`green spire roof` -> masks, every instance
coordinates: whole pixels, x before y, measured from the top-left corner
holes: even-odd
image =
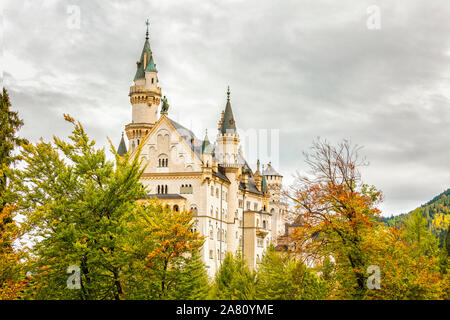
[[[212,145],[211,145],[206,132],[204,142],[203,140],[202,147],[202,154],[212,154],[213,150],[213,149]]]
[[[222,134],[229,133],[235,133],[236,131],[236,127],[232,110],[230,100],[230,90],[228,86],[227,95],[227,102],[225,110],[223,119],[220,130]]]
[[[127,151],[126,144],[125,144],[123,132],[122,133],[122,137],[117,151],[118,155],[122,156],[127,153]]]
[[[137,70],[135,75],[134,80],[139,79],[141,79],[145,77],[145,71],[157,71],[156,66],[153,59],[152,52],[150,46],[148,34],[148,19],[147,21],[147,26],[146,39],[144,45],[139,62],[137,64]],[[145,64],[145,68],[144,70],[144,66]],[[146,61],[143,60],[145,59]]]

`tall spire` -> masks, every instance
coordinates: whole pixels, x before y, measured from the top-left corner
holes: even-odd
[[[146,36],[144,46],[141,55],[140,59],[137,63],[137,70],[135,75],[134,80],[141,79],[145,78],[145,71],[157,71],[156,66],[154,62],[152,52],[150,47],[149,38],[149,21],[147,18],[146,23]]]
[[[230,100],[230,89],[228,86],[227,93],[227,101],[225,110],[222,123],[221,124],[220,130],[222,134],[229,133],[235,133],[236,131],[236,127],[232,110]]]

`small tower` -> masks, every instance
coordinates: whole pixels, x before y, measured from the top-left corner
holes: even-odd
[[[161,89],[158,85],[158,81],[156,65],[154,61],[149,41],[148,20],[146,22],[147,26],[146,37],[140,59],[137,63],[137,70],[134,79],[134,85],[131,86],[129,94],[132,107],[132,120],[130,124],[126,125],[125,130],[130,143],[131,152],[133,152],[158,119],[158,109],[161,99]]]
[[[213,157],[212,158],[213,151],[213,147],[210,143],[209,139],[208,138],[207,132],[206,130],[205,137],[205,138],[202,144],[202,158],[203,166],[208,167],[212,167]]]
[[[283,176],[276,171],[272,166],[271,162],[270,161],[267,165],[266,169],[263,170],[263,175],[265,178],[268,190],[270,192],[272,199],[279,203],[280,200],[282,185],[282,180]]]
[[[126,145],[124,139],[124,135],[122,131],[122,135],[121,140],[119,146],[117,150],[117,154],[120,156],[126,155],[127,151]]]
[[[236,168],[239,167],[239,155],[238,148],[240,140],[236,130],[236,127],[230,101],[230,90],[228,86],[227,95],[227,101],[226,105],[225,110],[219,123],[219,127],[217,139],[217,148],[216,157],[218,158],[219,164],[225,167],[232,167]]]

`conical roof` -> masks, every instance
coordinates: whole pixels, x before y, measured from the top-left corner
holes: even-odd
[[[135,75],[134,80],[139,79],[141,79],[145,77],[145,71],[157,71],[156,66],[153,59],[152,52],[150,46],[148,34],[148,30],[147,28],[146,38],[140,59],[137,64],[137,70]]]
[[[222,121],[220,130],[222,134],[229,133],[235,133],[236,131],[236,127],[230,101],[230,91],[228,86],[227,97],[227,103],[225,109],[225,111],[223,117],[223,121]]]
[[[118,155],[122,156],[127,153],[127,150],[126,145],[124,140],[124,136],[122,132],[122,137],[117,151]]]

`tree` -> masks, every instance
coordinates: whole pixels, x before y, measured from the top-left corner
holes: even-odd
[[[417,247],[406,240],[404,230],[396,227],[387,228],[381,224],[370,235],[367,239],[366,250],[372,264],[378,266],[380,271],[381,287],[380,289],[367,290],[364,299],[371,299],[394,300],[416,299],[414,300],[439,299],[442,297],[442,289],[443,281],[442,276],[439,271],[439,265],[436,257],[432,255],[428,256],[417,253]]]
[[[4,87],[0,99],[0,121],[1,125],[0,130],[0,232],[0,299],[13,299],[18,298],[26,283],[23,270],[23,265],[20,261],[24,256],[24,251],[14,247],[14,243],[20,239],[21,232],[14,219],[14,214],[16,206],[13,204],[14,196],[9,187],[9,181],[13,175],[13,171],[11,167],[20,157],[13,153],[17,147],[28,142],[16,136],[17,132],[23,125],[23,121],[19,118],[18,113],[10,110],[11,105],[7,91]]]
[[[22,154],[25,164],[24,169],[19,171],[14,182],[14,188],[21,197],[20,209],[26,218],[24,223],[29,236],[33,241],[31,268],[32,276],[28,298],[47,299],[120,299],[123,293],[122,270],[127,263],[124,252],[119,245],[127,222],[124,214],[135,210],[136,200],[145,196],[145,190],[139,182],[143,169],[139,166],[138,157],[130,160],[127,155],[119,157],[111,144],[112,151],[115,155],[115,163],[107,161],[104,149],[96,149],[94,141],[89,138],[81,124],[76,122],[69,116],[65,116],[66,121],[70,122],[74,128],[68,142],[55,137],[53,143],[40,142],[24,146]],[[69,276],[66,272],[71,265],[80,270],[80,290],[70,290],[66,284]]]
[[[292,238],[296,245],[297,253],[303,258],[318,261],[331,256],[335,259],[336,267],[336,272],[341,282],[341,295],[346,298],[362,298],[366,290],[366,271],[369,261],[364,249],[364,239],[366,235],[373,227],[381,212],[375,207],[381,199],[381,192],[374,187],[362,183],[359,167],[366,165],[366,161],[359,156],[360,147],[351,145],[348,141],[344,141],[335,146],[319,139],[313,142],[311,153],[305,153],[306,161],[310,169],[309,175],[298,176],[296,183],[287,194],[294,203],[297,214],[301,220],[301,226],[297,228]]]
[[[256,278],[254,273],[249,268],[239,252],[234,256],[228,252],[225,257],[219,270],[216,275],[213,287],[211,293],[211,299],[230,300],[250,300],[255,299],[256,292],[255,291],[255,286]]]
[[[404,235],[405,239],[409,245],[413,250],[414,254],[418,256],[418,257],[423,256],[435,256],[438,250],[438,240],[436,239],[428,228],[428,223],[425,217],[423,216],[421,211],[417,209],[410,214],[407,219],[405,223],[406,229],[405,227]]]
[[[276,252],[273,246],[269,246],[258,267],[257,275],[256,296],[257,299],[271,300],[279,299],[284,300],[314,300],[327,298],[327,288],[325,281],[319,278],[314,271],[306,267],[303,262],[296,259],[286,252]]]
[[[21,232],[19,228],[14,221],[12,212],[15,208],[9,204],[0,211],[0,300],[8,300],[21,298],[27,282],[24,275],[24,266],[20,260],[24,258],[25,254],[24,250],[15,249],[12,244],[20,238]]]
[[[210,289],[210,285],[205,266],[201,258],[199,250],[194,250],[181,268],[179,277],[175,284],[173,291],[170,295],[170,298],[176,300],[202,300],[207,298]]]
[[[1,95],[0,108],[0,121],[1,125],[0,130],[0,142],[1,140],[0,149],[0,212],[11,199],[7,189],[9,177],[10,179],[11,171],[10,166],[16,162],[19,158],[19,156],[13,154],[14,150],[18,147],[27,142],[27,140],[20,138],[16,136],[17,132],[23,125],[23,121],[19,118],[18,113],[10,110],[11,105],[7,91],[4,87]]]
[[[209,288],[206,270],[200,259],[198,251],[202,245],[204,240],[194,229],[193,212],[189,211],[172,211],[169,206],[154,200],[141,203],[130,216],[130,222],[127,226],[127,234],[125,238],[124,249],[130,256],[138,258],[130,266],[126,273],[133,284],[126,289],[128,296],[133,299],[166,299],[183,297],[183,299],[196,299],[204,297],[204,289]]]

